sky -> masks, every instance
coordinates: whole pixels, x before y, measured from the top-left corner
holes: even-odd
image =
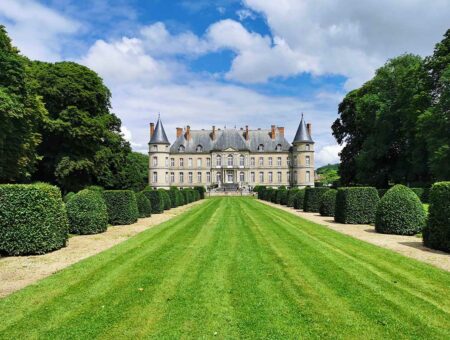
[[[73,61],[86,65],[98,73],[112,92],[112,111],[122,119],[122,131],[135,151],[146,153],[149,136],[149,125],[160,114],[170,141],[174,142],[175,128],[190,125],[192,129],[210,129],[212,125],[223,127],[269,128],[272,124],[285,127],[287,140],[292,142],[302,113],[311,124],[316,153],[316,166],[338,162],[341,146],[337,145],[331,133],[331,125],[338,116],[337,107],[345,94],[367,82],[388,59],[404,53],[412,53],[424,56],[432,54],[434,46],[450,26],[450,0],[223,0],[210,1],[202,0],[0,0],[0,23],[5,25],[15,45],[29,58],[48,62]]]

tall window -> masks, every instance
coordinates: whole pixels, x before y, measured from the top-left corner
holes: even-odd
[[[259,172],[259,182],[262,183],[264,182],[264,172]]]
[[[179,183],[184,183],[184,174],[185,173],[181,172],[179,174]]]
[[[211,173],[210,172],[206,172],[207,183],[210,183],[211,181]]]
[[[174,172],[171,172],[170,175],[170,182],[173,183],[175,182],[175,176]]]
[[[165,183],[168,183],[169,181],[169,174],[167,171],[165,174]]]
[[[287,160],[287,165],[289,168],[291,164],[291,160],[289,156],[288,156],[286,160]]]
[[[206,158],[206,163],[207,167],[211,167],[211,158],[207,157],[209,158]]]
[[[175,166],[175,160],[176,159],[172,158],[170,160],[170,166],[173,167]]]
[[[153,174],[152,179],[153,183],[157,183],[158,182],[158,178],[157,174],[158,176],[157,172],[153,172]]]
[[[310,166],[310,156],[306,156],[305,158],[305,162],[306,166]]]
[[[251,157],[251,166],[254,167],[255,165],[255,157]]]
[[[310,149],[310,144],[306,144],[306,146],[305,147],[308,152]]]
[[[201,145],[197,145],[196,150],[196,152],[202,152],[203,150],[203,149]]]
[[[239,162],[240,166],[244,166],[245,164],[245,159],[244,155],[240,155],[239,160]]]
[[[289,184],[291,181],[291,174],[288,170],[287,175],[287,180]]]
[[[255,181],[255,172],[251,172],[251,182],[254,183]]]
[[[200,183],[202,182],[202,174],[203,173],[199,172],[197,174],[197,182]]]
[[[152,146],[153,151],[157,151],[158,149],[157,145],[153,145],[153,148]]]
[[[180,167],[184,167],[184,160],[185,159],[181,158],[179,160],[179,165]]]
[[[193,166],[193,162],[192,158],[188,158],[188,167],[192,167]]]
[[[202,166],[202,159],[201,158],[197,158],[197,167],[201,168]]]
[[[189,183],[193,183],[193,174],[194,173],[190,172],[188,174],[188,181]]]
[[[158,164],[158,159],[155,155],[153,158],[153,161],[152,162],[153,166],[157,166]]]
[[[179,152],[184,152],[185,151],[185,147],[182,145],[180,145],[178,149]]]
[[[282,181],[282,173],[281,172],[277,172],[277,179],[278,183],[281,183]]]
[[[269,183],[272,183],[273,181],[273,174],[274,173],[270,172],[268,174],[268,179]]]
[[[311,179],[310,176],[310,171],[306,171],[305,180],[308,184],[309,183]]]
[[[222,164],[222,157],[219,155],[217,155],[216,158],[216,166],[221,166]]]
[[[272,166],[273,165],[273,161],[272,157],[270,157],[268,158],[269,166]]]
[[[245,180],[245,176],[244,172],[241,171],[240,174],[240,182],[244,182]]]
[[[282,158],[281,157],[277,157],[277,166],[280,167],[281,167],[282,163]]]
[[[229,166],[233,166],[233,154],[232,156],[231,154],[227,156],[227,165]]]
[[[259,157],[259,166],[263,166],[264,164],[264,158],[263,157]]]
[[[165,159],[165,167],[168,167],[169,165],[169,159],[167,156]]]
[[[216,182],[219,183],[221,182],[221,173],[219,172],[217,172],[216,177]]]

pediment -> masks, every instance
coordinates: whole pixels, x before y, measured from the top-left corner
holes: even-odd
[[[228,152],[232,152],[239,151],[231,147],[227,147],[229,148],[224,149],[224,151]]]

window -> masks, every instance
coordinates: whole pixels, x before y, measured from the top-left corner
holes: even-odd
[[[174,172],[171,172],[170,175],[170,181],[171,183],[175,182],[175,176]]]
[[[240,172],[240,182],[244,182],[245,180],[245,176],[244,172]]]
[[[188,181],[189,183],[193,183],[193,174],[194,173],[190,172],[188,174]]]
[[[270,157],[268,158],[269,164],[269,166],[272,166],[273,165],[273,161],[272,157]]]
[[[255,157],[251,157],[251,166],[254,167],[255,165]]]
[[[169,165],[169,159],[167,156],[165,159],[165,167],[168,167]]]
[[[165,183],[168,183],[169,181],[169,174],[167,171],[165,174]]]
[[[211,173],[210,172],[206,172],[207,183],[210,183],[211,181]]]
[[[277,166],[280,167],[281,167],[282,163],[282,158],[281,157],[277,157]]]
[[[278,183],[281,183],[282,181],[282,173],[281,172],[277,172],[277,179]]]
[[[287,172],[287,180],[289,184],[291,181],[291,173],[289,172]]]
[[[192,167],[193,163],[193,162],[192,158],[188,158],[188,167]]]
[[[152,147],[153,151],[157,151],[158,149],[157,145],[153,145]]]
[[[259,144],[257,150],[261,152],[264,151],[264,145],[263,144]]]
[[[306,166],[310,166],[310,156],[306,156],[305,158],[305,162]]]
[[[203,150],[203,149],[201,145],[197,145],[196,150],[196,152],[202,152]]]
[[[203,173],[199,172],[197,174],[197,182],[200,183],[202,182],[202,174]]]
[[[180,145],[178,149],[179,152],[184,152],[185,151],[185,147],[182,145]]]
[[[206,158],[206,161],[207,167],[211,167],[211,158],[207,157],[209,158]]]
[[[216,166],[221,166],[222,164],[222,157],[219,155],[217,155],[216,158]]]
[[[306,144],[305,147],[305,148],[308,152],[310,149],[310,144]]]
[[[244,166],[245,164],[245,159],[244,155],[240,155],[239,160],[239,162],[240,166]]]
[[[294,175],[293,182],[296,183],[297,183],[297,171],[294,171]]]
[[[259,166],[263,166],[264,162],[264,161],[263,157],[259,157]]]
[[[282,151],[282,145],[281,144],[277,144],[277,145],[275,149],[277,151]]]
[[[262,183],[264,182],[264,172],[259,172],[259,182]]]
[[[273,174],[274,173],[270,172],[268,174],[268,179],[269,183],[272,183],[273,181]]]
[[[197,158],[197,167],[201,168],[202,166],[202,159],[201,158]]]
[[[227,156],[227,165],[229,166],[233,166],[233,154],[232,156],[231,154]]]
[[[216,181],[217,183],[221,183],[221,173],[218,172],[216,175]]]
[[[185,159],[181,158],[179,160],[179,165],[180,167],[184,167],[184,160]]]
[[[287,165],[289,168],[291,164],[291,160],[290,157],[287,157],[286,161],[287,159]]]
[[[153,172],[152,181],[153,183],[157,183],[158,179],[157,172]]]
[[[254,183],[255,181],[255,172],[251,172],[251,182]]]
[[[306,171],[305,180],[308,184],[310,181],[310,171]]]
[[[181,172],[179,174],[179,182],[182,183],[184,182],[184,174],[185,173]]]
[[[175,160],[176,159],[172,158],[170,160],[170,166],[173,167],[175,166]]]
[[[155,155],[152,159],[153,159],[152,164],[153,166],[157,166],[158,164],[158,159]]]

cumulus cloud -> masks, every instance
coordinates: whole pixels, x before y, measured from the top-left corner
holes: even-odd
[[[340,161],[339,156],[339,152],[342,150],[343,146],[337,145],[326,145],[318,149],[315,154],[315,166],[318,167],[329,164],[333,164],[341,162]]]
[[[64,40],[70,35],[74,33],[80,28],[80,24],[76,21],[65,16],[33,0],[2,0],[0,3],[0,21],[7,25],[8,32],[13,39],[15,44],[20,48],[22,53],[32,59],[51,61],[60,60]]]

